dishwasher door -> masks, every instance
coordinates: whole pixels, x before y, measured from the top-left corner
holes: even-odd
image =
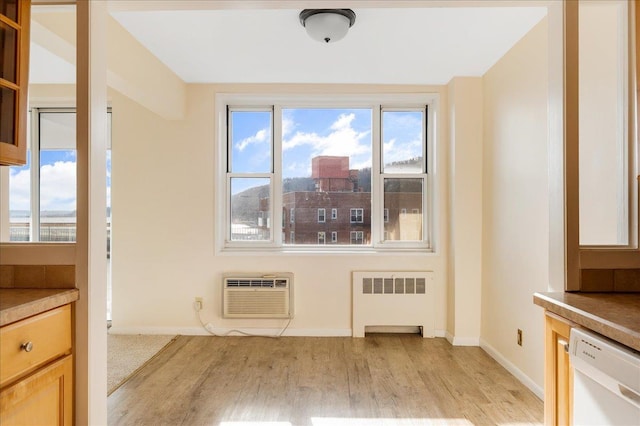
[[[640,354],[627,347],[620,345],[592,332],[574,328],[571,332],[569,345],[571,363],[573,370],[573,425],[609,425],[636,426],[640,425]]]

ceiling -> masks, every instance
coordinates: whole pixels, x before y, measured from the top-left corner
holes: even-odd
[[[181,2],[173,2],[173,10],[127,10],[122,0],[109,12],[126,30],[185,82],[192,83],[360,83],[383,84],[446,84],[453,76],[481,76],[538,22],[546,15],[546,8],[541,6],[521,6],[534,3],[520,2],[518,7],[370,7],[353,8],[357,15],[355,24],[344,39],[334,44],[321,44],[308,37],[298,19],[299,9],[206,8],[202,10],[176,10]],[[36,83],[74,82],[74,67],[41,47],[36,38],[33,42],[31,82]]]

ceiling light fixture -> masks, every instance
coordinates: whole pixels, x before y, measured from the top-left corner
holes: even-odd
[[[354,11],[350,9],[304,9],[299,16],[302,26],[305,27],[308,34],[313,39],[326,44],[338,41],[343,38],[347,34],[348,30],[355,22],[356,15]]]

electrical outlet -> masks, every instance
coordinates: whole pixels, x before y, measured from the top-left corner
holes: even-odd
[[[201,297],[195,297],[195,305],[194,305],[197,311],[201,310],[203,307],[203,298]]]
[[[517,344],[520,346],[522,346],[522,338],[523,333],[521,329],[517,329]]]

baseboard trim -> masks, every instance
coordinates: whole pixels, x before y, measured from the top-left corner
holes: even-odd
[[[126,334],[161,335],[191,335],[195,336],[202,335],[212,335],[207,330],[202,327],[122,327],[113,325],[109,330],[109,334]],[[351,329],[304,329],[288,328],[281,336],[300,337],[351,337],[352,333]],[[281,328],[245,328],[239,327],[234,329],[221,327],[211,327],[211,331],[219,335],[223,335],[235,329],[250,334],[269,336],[277,335],[281,330]],[[229,336],[241,335],[232,333]]]
[[[543,388],[539,386],[511,362],[483,339],[480,339],[480,347],[515,377],[535,394],[539,398],[544,401],[544,392]]]
[[[451,335],[448,331],[446,331],[444,336],[448,342],[454,346],[480,346],[480,337],[460,337]]]

